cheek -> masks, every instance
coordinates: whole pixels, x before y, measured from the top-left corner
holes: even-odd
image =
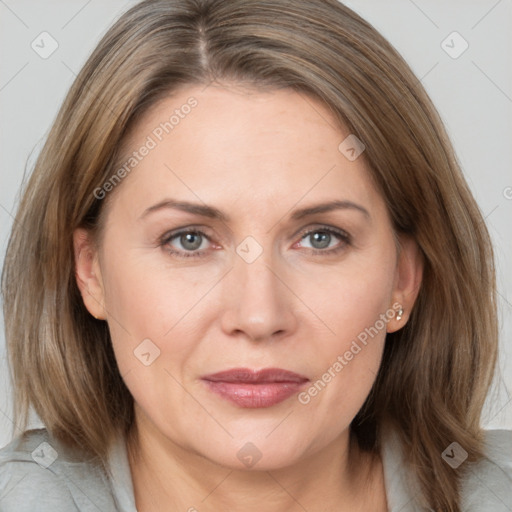
[[[367,347],[359,343],[359,348],[354,345],[349,350],[337,355],[314,382],[298,396],[298,400],[306,415],[315,419],[314,421],[319,425],[321,434],[315,442],[320,446],[334,440],[341,432],[348,428],[368,397],[377,375],[384,343],[384,335],[380,334],[373,339]]]
[[[122,328],[135,338],[148,337],[157,340],[162,338],[174,328],[204,293],[204,286],[196,286],[191,279],[185,279],[179,275],[179,270],[157,267],[153,265],[151,259],[147,258],[131,257],[127,255],[125,261],[112,260],[107,271],[108,278],[105,287],[106,305],[115,328]]]
[[[364,310],[353,306],[344,310],[335,326],[338,334],[332,343],[316,344],[317,351],[315,363],[315,376],[308,387],[297,396],[298,402],[303,409],[304,413],[313,418],[321,427],[322,434],[317,441],[319,444],[331,441],[339,435],[340,431],[348,427],[363,405],[369,394],[377,376],[382,357],[386,334],[386,322],[379,317],[383,313],[382,300],[375,300],[371,305],[367,304]],[[345,323],[342,316],[347,320]]]
[[[109,327],[116,359],[121,373],[135,398],[145,402],[141,396],[149,389],[153,390],[172,387],[174,383],[168,372],[181,382],[189,360],[193,357],[200,344],[202,334],[206,329],[211,309],[214,305],[208,302],[207,292],[215,283],[210,274],[207,280],[201,272],[190,272],[185,279],[183,271],[155,265],[149,258],[142,258],[135,252],[125,251],[126,258],[111,258],[105,272],[105,302],[109,317]]]
[[[146,267],[135,265],[127,258],[123,260],[114,257],[109,262],[104,274],[105,296],[105,307],[108,313],[108,321],[113,347],[120,371],[122,376],[130,374],[132,378],[142,371],[147,375],[155,366],[160,358],[162,345],[160,339],[163,333],[169,330],[172,324],[169,324],[169,312],[175,311],[177,301],[176,294],[168,293],[166,297],[162,296],[162,286],[154,278],[154,274]],[[145,365],[150,362],[151,366],[147,369]],[[166,309],[167,315],[163,314]]]
[[[322,286],[310,300],[317,305],[315,312],[325,325],[329,326],[329,333],[314,344],[316,350],[314,367],[315,377],[310,387],[298,396],[299,402],[307,407],[315,408],[315,418],[324,417],[331,426],[334,432],[340,423],[350,423],[364,402],[376,378],[380,364],[386,336],[387,321],[395,315],[392,307],[393,278],[393,258],[370,266],[362,265],[358,268],[353,267],[350,272],[341,272],[329,280],[329,286]]]
[[[364,341],[365,334],[370,330],[374,334],[376,329],[385,333],[386,327],[380,317],[391,309],[392,302],[394,273],[394,261],[391,257],[379,262],[375,260],[361,261],[335,272],[331,271],[327,274],[315,276],[314,281],[306,282],[301,295],[307,298],[312,311],[329,331],[332,342],[324,345],[330,355],[349,349],[350,342],[359,337]]]

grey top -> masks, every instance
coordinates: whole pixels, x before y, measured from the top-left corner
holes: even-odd
[[[65,448],[44,429],[29,431],[0,450],[0,512],[111,512],[136,512],[131,476],[124,439],[120,437],[112,447],[109,456],[109,467],[106,473]],[[467,512],[512,512],[512,431],[502,430],[488,430],[486,434],[485,458],[475,465],[470,466],[463,481],[462,498],[462,511]],[[415,500],[419,490],[417,482],[409,480],[412,473],[404,471],[404,455],[396,434],[390,431],[383,439],[381,456],[383,463],[389,512],[409,512],[424,511]],[[453,442],[441,455],[455,470],[464,464],[465,453],[462,447]]]

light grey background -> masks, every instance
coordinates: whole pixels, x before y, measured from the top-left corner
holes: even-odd
[[[351,0],[346,3],[369,21],[389,39],[407,60],[431,96],[445,122],[468,181],[484,214],[494,241],[497,258],[501,338],[500,371],[485,411],[484,426],[491,428],[512,428],[512,199],[512,0],[461,0],[446,2],[430,0]],[[86,58],[104,32],[119,15],[136,2],[119,0],[0,0],[0,265],[2,262],[25,167],[30,170],[67,91]],[[2,318],[0,340],[0,447],[9,442],[13,428],[8,371],[6,361]],[[39,36],[47,31],[59,46],[46,60],[31,47],[33,40],[41,52],[51,48],[49,36]],[[467,42],[469,48],[461,54]]]

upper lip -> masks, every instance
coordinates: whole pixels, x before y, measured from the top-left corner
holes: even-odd
[[[223,371],[201,377],[204,380],[215,382],[230,382],[253,383],[277,383],[284,382],[302,383],[310,380],[306,377],[284,369],[276,368],[267,368],[259,370],[254,370],[247,368],[235,368]]]

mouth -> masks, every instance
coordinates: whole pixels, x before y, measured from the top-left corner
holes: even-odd
[[[246,368],[235,368],[229,370],[207,375],[202,377],[209,390],[241,408],[261,408],[270,407],[284,401],[304,388],[309,378],[287,370],[276,368],[268,368],[260,370],[253,370]]]

